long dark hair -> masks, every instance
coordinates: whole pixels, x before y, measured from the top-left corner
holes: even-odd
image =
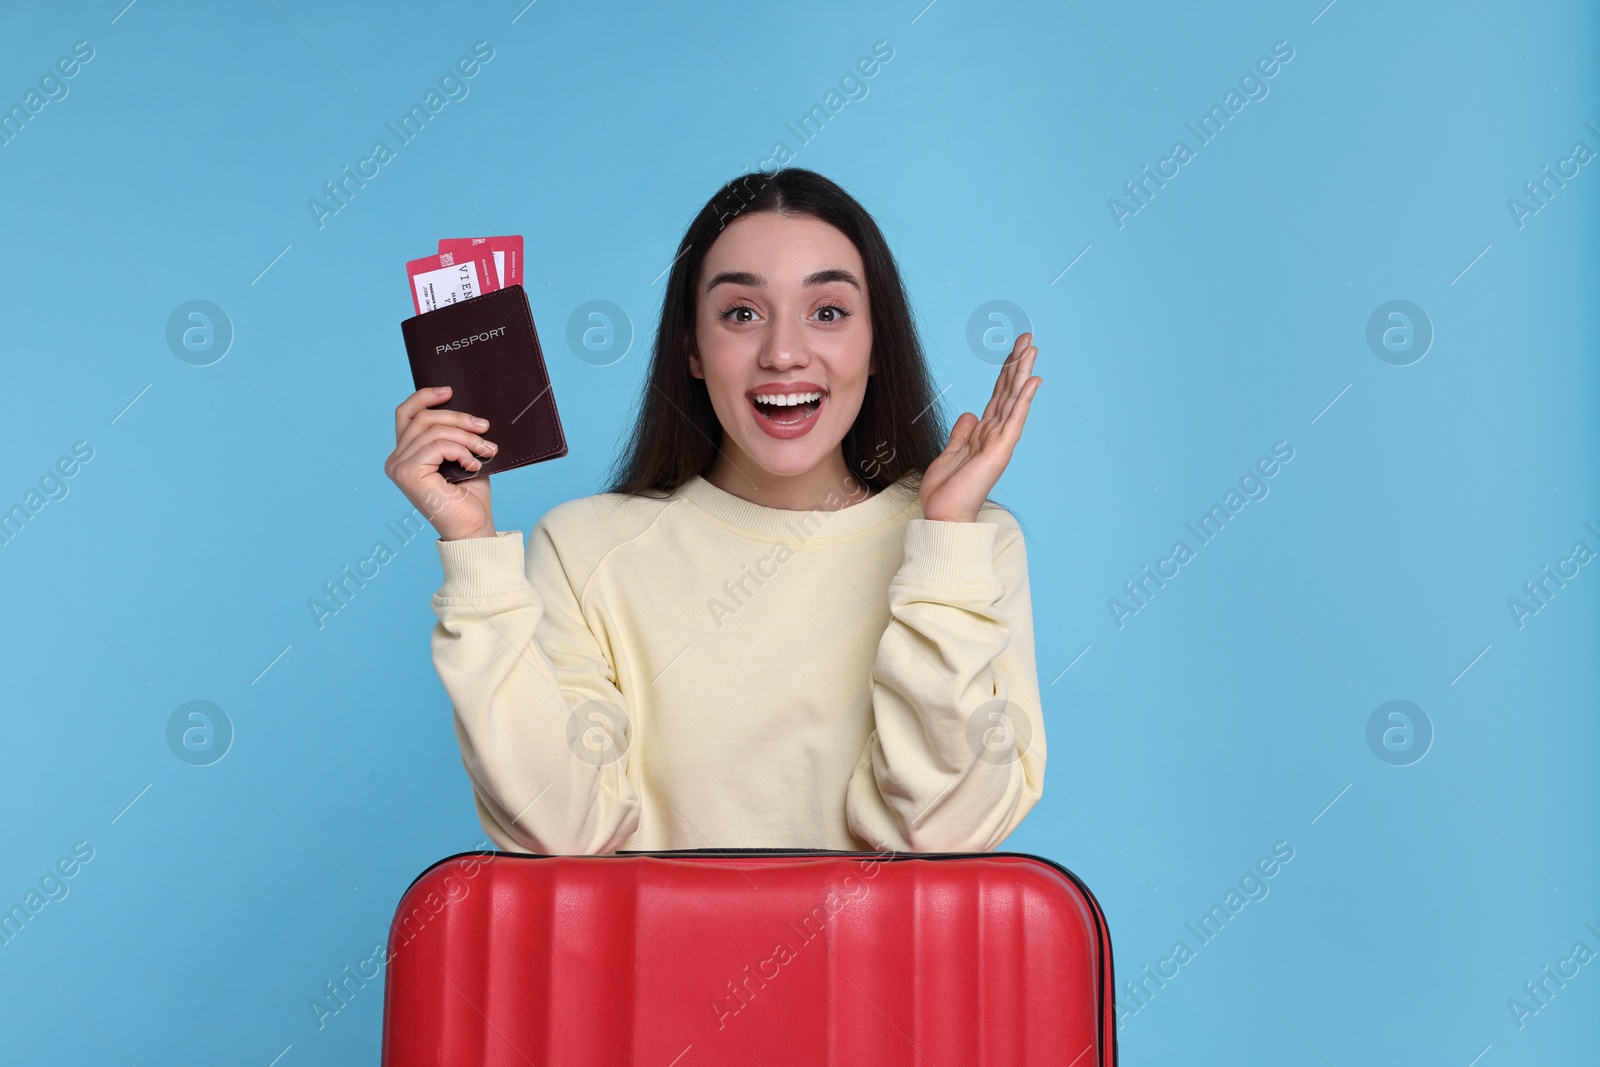
[[[864,261],[876,372],[869,377],[859,415],[842,441],[843,459],[851,474],[875,493],[914,471],[911,486],[920,485],[921,475],[946,446],[948,430],[896,263],[877,224],[855,199],[827,177],[803,168],[782,168],[774,174],[746,173],[724,184],[696,215],[683,237],[669,275],[650,363],[630,440],[614,466],[608,492],[653,496],[670,494],[713,464],[723,432],[703,380],[690,374],[689,357],[695,343],[697,285],[707,251],[726,226],[743,215],[765,212],[810,216],[834,226],[853,242]]]

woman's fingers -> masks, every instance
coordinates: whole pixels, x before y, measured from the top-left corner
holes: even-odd
[[[1006,416],[1002,429],[1001,436],[1010,440],[1013,444],[1020,436],[1023,424],[1031,407],[1031,400],[1042,385],[1042,378],[1034,376],[1025,381],[1023,387]]]
[[[997,380],[997,389],[993,411],[986,411],[986,416],[992,414],[1002,424],[1014,405],[1016,398],[1025,384],[1038,352],[1037,348],[1024,342],[1031,341],[1031,335],[1026,333],[1018,337],[1017,349],[1012,358],[1008,360],[1002,375],[1004,389]]]
[[[471,414],[445,410],[427,410],[413,416],[399,436],[397,446],[406,447],[421,438],[441,429],[464,435],[480,448],[491,441],[481,436],[477,431],[489,429],[486,424],[482,424]]]
[[[967,446],[980,422],[977,417],[968,412],[959,417],[953,428],[950,445],[946,447],[948,452]]]
[[[447,401],[452,394],[449,387],[442,387],[444,391],[439,393],[435,387],[426,387],[416,391],[405,399],[396,409],[396,442],[404,439],[408,431],[418,427],[441,423],[453,424],[473,430],[481,430],[488,428],[488,423],[469,412],[462,412],[449,409],[437,409],[433,406]]]
[[[477,424],[470,414],[432,407],[450,398],[451,392],[423,388],[408,397],[396,407],[396,447],[384,462],[385,473],[424,514],[445,540],[472,536],[493,523],[489,478],[480,476],[451,485],[438,468],[447,460],[456,462],[467,471],[480,473],[497,450],[495,444],[474,431],[487,428],[487,423]]]
[[[1022,344],[1022,338],[1029,335],[1024,334],[1018,338],[1012,352],[1003,363],[997,377],[990,397],[979,420],[986,421],[992,418],[1004,408],[1014,375],[1014,368],[1017,361],[1017,344]]]
[[[424,415],[413,421],[406,434],[399,443],[403,446],[437,433],[464,441],[481,450],[493,444],[492,438],[487,438],[476,432],[476,427],[469,426],[462,420],[454,418],[430,418]],[[438,413],[442,415],[456,413]]]
[[[963,445],[975,437],[974,447],[981,449],[985,441],[995,434],[1005,435],[1010,429],[1010,423],[1019,401],[1033,379],[1031,372],[1039,351],[1032,343],[1033,335],[1027,332],[1018,336],[1014,343],[1012,355],[1006,360],[997,377],[994,388],[982,415],[962,440]],[[1032,390],[1037,391],[1038,385],[1034,385]]]
[[[1032,344],[1032,333],[1024,333],[1018,337],[1012,356],[1006,363],[1005,371],[1006,375],[1004,397],[1013,397],[1022,380],[1027,377],[1027,370],[1037,350]]]
[[[418,442],[425,442],[433,440],[448,440],[462,445],[481,457],[487,457],[496,454],[498,450],[497,444],[478,435],[452,426],[442,425],[433,427],[431,433],[420,434],[416,437]]]
[[[445,392],[439,392],[433,387],[426,387],[417,390],[402,401],[396,408],[396,440],[400,440],[406,428],[418,414],[428,409],[430,405],[441,403],[448,399],[450,395],[449,387],[443,387]]]
[[[1007,381],[1008,390],[1016,382],[1021,363],[1028,357],[1030,350],[1033,350],[1031,332],[1019,335],[1014,345],[1012,356],[1007,362],[1006,369],[1010,376]]]
[[[468,470],[477,470],[485,464],[486,458],[474,453],[469,446],[458,440],[442,437],[423,439],[401,456],[401,464],[425,468],[437,475],[437,467],[445,460],[454,460]]]
[[[1012,391],[1002,414],[1002,420],[1009,418],[1011,412],[1015,406],[1016,400],[1027,386],[1037,354],[1037,348],[1030,348],[1022,359],[1018,361],[1018,370],[1015,387]]]
[[[939,455],[941,459],[959,452],[968,442],[976,425],[975,417],[969,412],[965,412],[960,415],[952,426],[947,443]]]
[[[1031,335],[1023,334],[1014,341],[1013,350],[1002,364],[989,400],[981,417],[984,421],[990,418],[1003,406],[1013,375],[1013,369],[1018,356],[1019,346],[1025,346],[1025,339]]]

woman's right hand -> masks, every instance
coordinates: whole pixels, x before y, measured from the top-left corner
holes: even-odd
[[[396,408],[396,447],[384,464],[385,473],[434,526],[444,541],[495,535],[488,475],[452,484],[437,469],[445,459],[455,460],[471,472],[484,464],[475,452],[487,458],[494,455],[498,446],[479,435],[488,428],[487,422],[468,413],[431,408],[449,398],[450,386],[419,389]]]

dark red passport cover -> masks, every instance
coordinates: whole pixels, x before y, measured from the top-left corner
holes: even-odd
[[[566,455],[568,450],[545,363],[523,286],[513,285],[403,320],[401,327],[416,390],[443,385],[452,387],[450,399],[434,407],[473,414],[490,421],[482,436],[500,446],[498,452],[473,472],[454,460],[444,460],[439,469],[448,482],[455,483]]]

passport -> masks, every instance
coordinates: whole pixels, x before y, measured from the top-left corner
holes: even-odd
[[[567,455],[568,450],[536,329],[523,285],[515,284],[406,318],[400,323],[415,389],[450,385],[453,394],[444,402],[431,407],[463,412],[483,418],[491,424],[481,435],[499,446],[497,453],[476,470],[469,471],[455,460],[445,460],[438,469],[448,482],[456,483]]]

